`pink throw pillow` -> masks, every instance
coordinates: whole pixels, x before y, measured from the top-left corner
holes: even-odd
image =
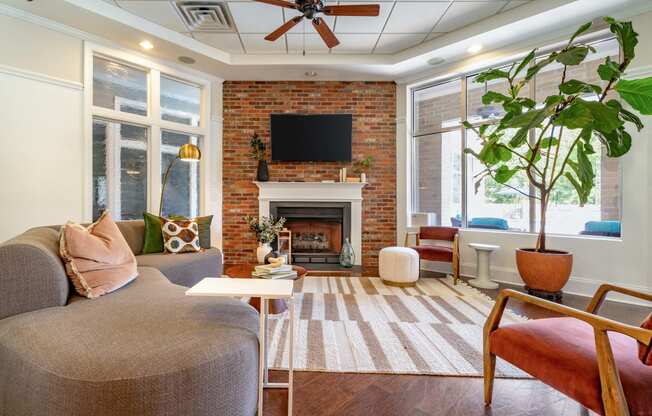
[[[640,343],[639,344],[639,358],[645,365],[652,366],[652,344],[646,346]],[[651,312],[641,326],[643,328],[647,329],[652,330],[652,314]]]
[[[134,255],[126,241],[108,212],[104,212],[96,222],[87,227],[82,226],[73,222],[69,222],[61,228],[60,237],[60,254],[65,263],[67,275],[71,280],[79,294],[88,298],[95,298],[115,290],[125,285],[137,277],[137,263]]]

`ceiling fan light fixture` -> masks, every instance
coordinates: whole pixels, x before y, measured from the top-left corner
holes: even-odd
[[[148,40],[144,40],[139,43],[139,45],[140,47],[146,50],[150,50],[154,48],[154,45]]]
[[[483,45],[481,44],[472,44],[467,50],[468,53],[472,54],[476,54],[480,52],[483,48]]]

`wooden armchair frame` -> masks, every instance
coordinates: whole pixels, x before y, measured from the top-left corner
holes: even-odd
[[[617,416],[629,415],[628,407],[607,333],[607,331],[618,332],[633,338],[648,347],[652,341],[652,330],[625,324],[603,317],[596,315],[608,292],[613,291],[652,302],[652,295],[608,284],[604,284],[599,287],[585,311],[576,309],[508,289],[502,290],[497,298],[494,306],[485,324],[483,333],[484,343],[484,399],[486,405],[491,405],[496,356],[490,352],[489,335],[498,328],[505,308],[509,299],[514,298],[523,302],[535,305],[556,313],[581,320],[592,326],[594,330],[597,359],[602,391],[601,395],[606,416]]]
[[[456,285],[460,277],[459,270],[460,270],[459,247],[459,232],[453,237],[452,248],[453,253],[452,256],[452,261],[451,263],[453,279],[453,284]],[[419,246],[421,241],[420,236],[420,232],[406,232],[404,246],[409,248],[409,240],[410,236],[415,236],[415,240],[416,246]]]

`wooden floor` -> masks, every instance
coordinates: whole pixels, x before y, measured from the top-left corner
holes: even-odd
[[[485,408],[482,398],[483,379],[479,378],[431,376],[323,373],[317,372],[295,372],[294,405],[294,415],[340,415],[353,416],[360,415],[383,416],[387,415],[408,416],[437,415],[463,416],[486,415],[569,416],[590,414],[585,408],[536,380],[521,380],[495,379],[493,404],[491,408]],[[601,315],[624,322],[638,325],[651,310],[647,308],[620,303],[606,302],[601,311]],[[283,390],[265,390],[264,416],[287,415],[287,392]],[[516,312],[534,319],[551,316],[538,308],[510,302],[509,307]],[[588,303],[588,298],[570,295],[565,295],[562,303],[583,309]],[[272,381],[285,379],[283,372],[273,372]],[[482,290],[494,298],[499,290]],[[421,276],[428,277],[428,271]]]

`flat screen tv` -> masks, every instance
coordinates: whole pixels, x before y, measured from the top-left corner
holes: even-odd
[[[352,153],[352,114],[271,114],[271,140],[272,160],[277,161],[351,161]]]

